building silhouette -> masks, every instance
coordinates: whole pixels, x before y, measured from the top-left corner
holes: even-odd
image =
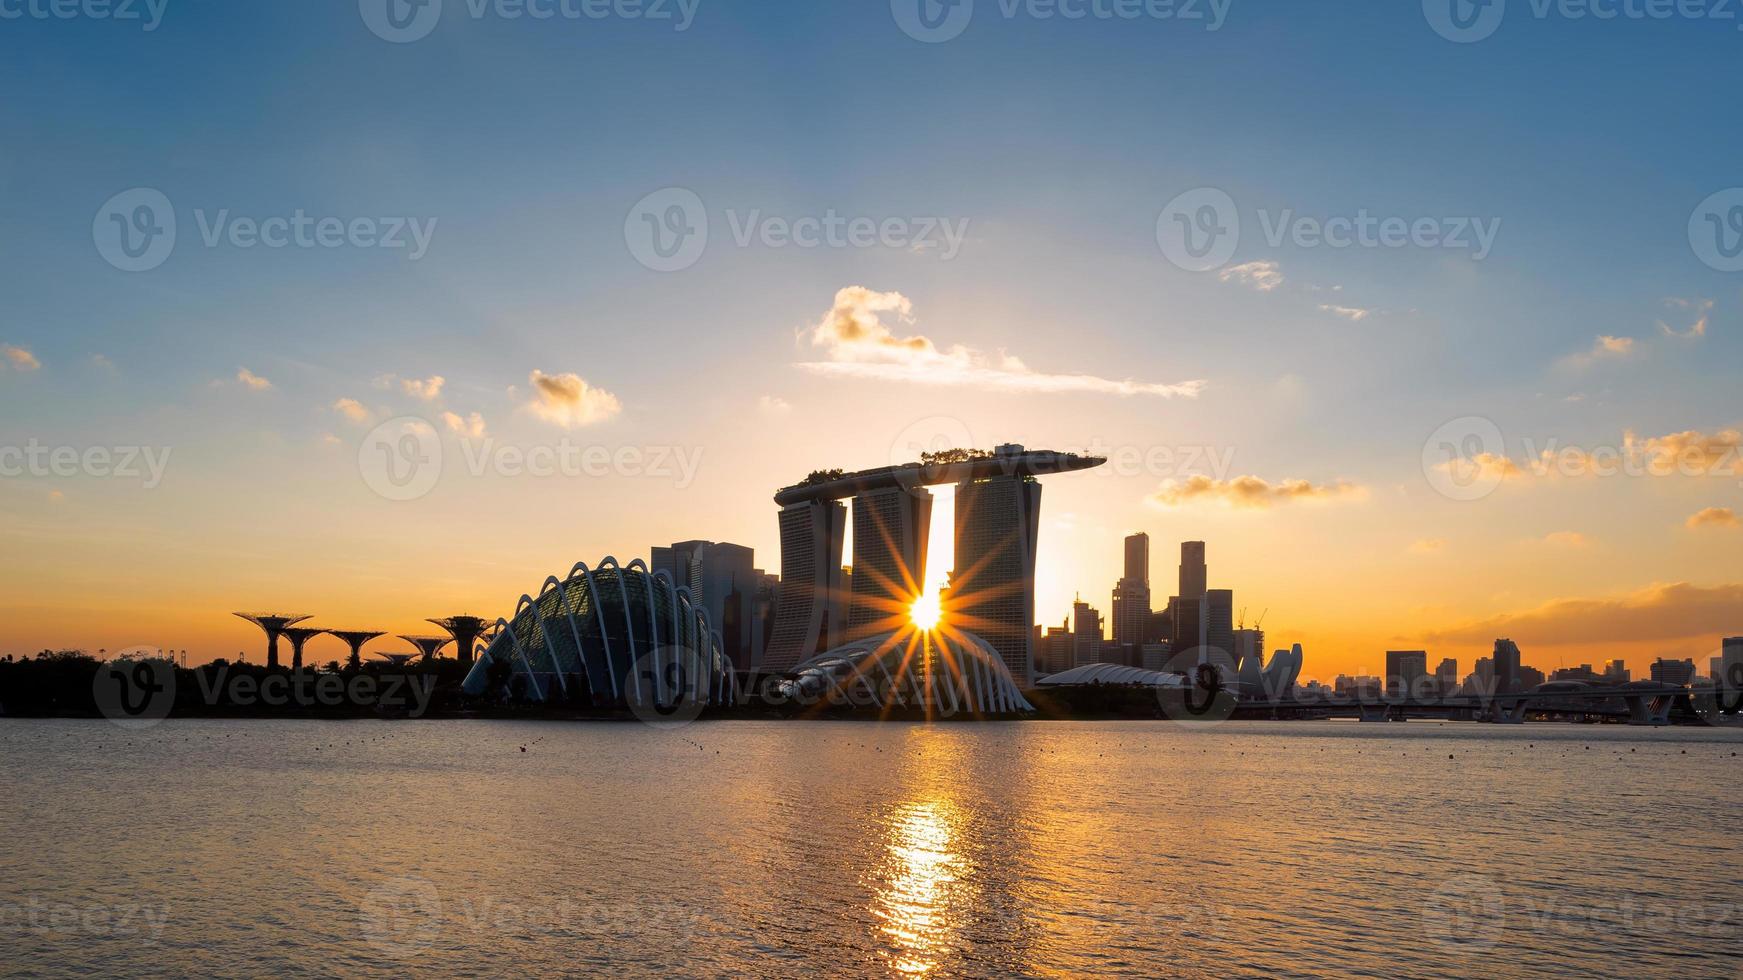
[[[1725,690],[1734,692],[1743,688],[1743,637],[1731,637],[1723,639],[1719,675],[1713,678],[1715,684]]]
[[[955,568],[952,573],[953,611],[962,613],[966,627],[985,639],[1020,685],[1027,687],[1034,679],[1031,623],[1035,620],[1034,580],[1042,487],[1032,476],[1000,475],[963,481],[957,485],[955,505]],[[1022,452],[1021,447],[1000,447],[1000,452]]]
[[[1078,598],[1073,605],[1072,624],[1073,644],[1072,667],[1101,662],[1103,638],[1102,618],[1098,610]]]
[[[925,489],[894,486],[865,491],[853,497],[853,573],[846,625],[847,643],[896,631],[909,621],[908,610],[921,595],[925,579],[933,495]]]
[[[1696,669],[1694,661],[1686,659],[1676,660],[1660,657],[1650,666],[1650,678],[1654,683],[1682,686],[1688,686],[1695,679]]]
[[[1203,600],[1207,590],[1208,572],[1206,562],[1206,547],[1203,541],[1182,542],[1179,572],[1179,595],[1170,598],[1168,613],[1172,626],[1171,645],[1176,654],[1196,650],[1204,645],[1203,626]]]
[[[1449,658],[1444,658],[1435,669],[1437,694],[1444,696],[1449,696],[1455,693],[1459,684],[1457,659]]]
[[[1150,629],[1151,597],[1149,574],[1149,536],[1140,532],[1126,537],[1124,541],[1124,563],[1123,574],[1114,589],[1112,597],[1112,626],[1114,642],[1127,645],[1140,646],[1146,641]]]
[[[757,599],[766,574],[756,568],[753,548],[725,542],[694,540],[651,549],[649,571],[656,575],[664,572],[676,586],[687,590],[693,603],[706,611],[712,628],[717,632],[723,652],[739,671],[752,670],[764,657],[765,610]]]
[[[1388,697],[1405,697],[1422,692],[1422,681],[1427,675],[1427,651],[1413,651],[1387,651],[1386,656],[1386,692]]]
[[[1524,690],[1524,679],[1521,668],[1521,653],[1519,647],[1511,639],[1496,639],[1491,662],[1496,693],[1503,694],[1515,693]]]
[[[1200,601],[1200,621],[1199,644],[1201,649],[1200,663],[1213,662],[1232,664],[1235,650],[1234,633],[1235,628],[1232,590],[1207,590]]]
[[[787,670],[816,655],[841,646],[842,626],[841,562],[846,524],[846,506],[834,500],[807,500],[784,506],[779,516],[782,555],[781,578],[773,627],[762,666],[765,671]]]

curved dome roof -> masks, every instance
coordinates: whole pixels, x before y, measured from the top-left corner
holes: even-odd
[[[692,604],[688,590],[676,587],[667,572],[651,573],[639,558],[624,567],[608,556],[595,569],[578,562],[565,578],[547,577],[536,598],[523,594],[511,619],[498,619],[491,638],[462,685],[470,696],[501,695],[539,702],[565,701],[600,707],[662,706],[686,699],[713,704],[729,703],[736,693],[736,677],[704,610]]]
[[[1082,665],[1039,679],[1036,686],[1043,687],[1082,686],[1095,684],[1108,685],[1136,685],[1165,688],[1185,688],[1191,685],[1184,675],[1168,673],[1109,663],[1095,663]]]
[[[946,717],[961,712],[976,714],[1008,714],[1034,711],[998,654],[980,637],[954,629],[925,633],[909,628],[849,643],[805,661],[794,668],[782,691],[795,700],[829,699],[882,708],[929,708]]]

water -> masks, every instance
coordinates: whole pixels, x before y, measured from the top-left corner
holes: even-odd
[[[1227,723],[1202,734],[1164,723],[869,724],[721,722],[661,732],[638,725],[475,722],[170,722],[143,734],[81,721],[1,721],[0,972],[28,975],[334,975],[611,973],[616,976],[1327,976],[1738,976],[1743,903],[1736,842],[1743,792],[1743,731],[1620,727]]]

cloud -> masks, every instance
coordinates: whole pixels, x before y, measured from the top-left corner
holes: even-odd
[[[1590,546],[1592,542],[1587,536],[1578,532],[1568,531],[1550,533],[1541,539],[1541,543],[1557,547],[1568,548],[1585,548]]]
[[[1421,539],[1411,544],[1410,551],[1416,554],[1436,554],[1444,551],[1447,545],[1447,541],[1443,539]]]
[[[1689,529],[1734,529],[1743,527],[1743,519],[1740,519],[1733,509],[1728,507],[1709,507],[1693,515],[1687,520],[1686,525]]]
[[[90,356],[90,361],[93,366],[101,370],[113,373],[118,370],[112,360],[102,353],[95,353]]]
[[[1682,330],[1675,329],[1662,320],[1657,321],[1657,325],[1663,334],[1669,337],[1684,339],[1696,339],[1706,336],[1709,320],[1709,316],[1715,304],[1713,300],[1691,300],[1676,298],[1669,298],[1664,301],[1665,307],[1682,311],[1694,319],[1692,325]]]
[[[611,418],[621,412],[621,404],[615,395],[593,386],[573,373],[549,375],[535,369],[529,376],[536,398],[526,406],[535,416],[564,428],[585,426]]]
[[[1737,634],[1737,610],[1743,607],[1743,583],[1701,587],[1687,583],[1659,584],[1619,597],[1557,599],[1533,609],[1430,632],[1425,637],[1428,642],[1486,644],[1500,637],[1508,637],[1526,646],[1534,644],[1549,646],[1660,641]]]
[[[772,415],[780,415],[789,413],[792,408],[791,404],[778,396],[764,395],[758,398],[758,408],[762,413]]]
[[[356,400],[349,398],[339,398],[332,404],[331,409],[355,424],[364,424],[370,419],[370,411]]]
[[[479,413],[474,412],[465,417],[450,411],[446,411],[440,416],[448,429],[461,435],[473,438],[482,438],[486,433],[486,426],[485,421]]]
[[[9,345],[0,345],[0,357],[4,358],[5,363],[15,370],[22,372],[29,372],[38,370],[41,366],[40,362],[30,351],[20,347]]]
[[[257,375],[245,367],[240,367],[235,378],[236,382],[252,391],[264,391],[272,389],[274,386],[272,382],[265,378]]]
[[[1239,508],[1264,509],[1288,503],[1350,501],[1365,499],[1369,493],[1365,487],[1341,480],[1329,485],[1317,485],[1305,480],[1286,480],[1273,484],[1257,476],[1239,476],[1226,481],[1195,474],[1184,481],[1169,480],[1149,499],[1154,503],[1169,507],[1177,507],[1203,500],[1220,501]]]
[[[1225,283],[1233,282],[1248,286],[1260,292],[1271,292],[1283,285],[1285,280],[1276,261],[1260,260],[1226,268],[1219,273],[1219,280]]]
[[[407,378],[401,381],[401,386],[407,394],[425,401],[435,401],[440,395],[446,380],[441,376],[433,376],[423,380]]]
[[[1743,430],[1725,429],[1706,434],[1695,429],[1642,440],[1632,431],[1625,433],[1625,447],[1630,457],[1644,458],[1650,472],[1656,475],[1680,472],[1690,475],[1699,475],[1716,472],[1735,474],[1743,460]]]
[[[859,285],[838,290],[833,306],[809,332],[812,346],[827,348],[828,362],[803,362],[796,366],[809,372],[829,376],[1034,393],[1089,392],[1127,396],[1196,397],[1207,384],[1201,380],[1167,384],[1108,379],[1090,375],[1037,373],[1016,357],[1001,351],[996,357],[959,345],[941,349],[925,335],[900,336],[883,320],[886,313],[900,325],[914,322],[911,300],[897,292],[877,292]]]
[[[1358,322],[1362,321],[1372,315],[1374,311],[1367,309],[1326,304],[1322,304],[1318,307],[1321,311],[1326,312]]]
[[[322,444],[329,446],[335,446],[343,444],[343,440],[333,433],[327,433],[322,436]]]
[[[1602,361],[1623,359],[1633,354],[1637,346],[1636,338],[1599,335],[1590,349],[1570,355],[1563,359],[1563,363],[1574,368],[1586,368]]]

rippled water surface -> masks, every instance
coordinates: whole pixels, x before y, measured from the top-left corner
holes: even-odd
[[[0,947],[0,972],[259,975],[546,974],[801,976],[1326,976],[1738,976],[1743,910],[1738,844],[1743,807],[1743,733],[1709,729],[1317,723],[1225,724],[1200,733],[1161,723],[939,725],[721,722],[662,732],[634,724],[178,722],[131,734],[97,721],[0,721]]]

